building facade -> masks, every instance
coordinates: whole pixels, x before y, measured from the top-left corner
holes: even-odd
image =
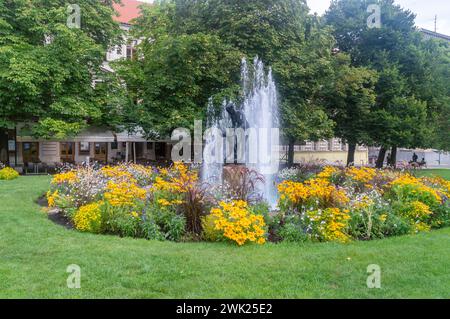
[[[425,29],[421,28],[420,31],[425,39],[434,39],[441,40],[445,41],[450,42],[450,36],[439,33]]]
[[[327,140],[323,140],[316,142],[308,141],[302,145],[294,145],[294,163],[317,161],[323,161],[332,165],[337,165],[346,164],[348,152],[348,144],[344,143],[341,139],[335,138]],[[361,145],[357,147],[355,154],[355,165],[360,166],[369,164],[369,155],[368,148]],[[282,146],[282,159],[286,160],[287,156],[288,146]]]

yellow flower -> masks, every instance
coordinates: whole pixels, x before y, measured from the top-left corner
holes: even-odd
[[[106,166],[101,169],[101,171],[104,175],[112,180],[119,182],[120,181],[126,182],[135,183],[136,181],[132,174],[128,171],[128,168],[124,165],[120,165],[118,166]]]
[[[186,193],[191,187],[195,185],[198,180],[198,173],[194,171],[190,171],[185,164],[176,162],[170,169],[161,169],[160,172],[161,174],[155,180],[155,182],[152,187],[153,191],[166,191],[175,194]]]
[[[401,189],[406,189],[413,193],[427,193],[431,195],[437,202],[442,202],[442,197],[438,193],[438,191],[429,186],[424,184],[425,179],[419,179],[413,176],[408,174],[404,174],[395,179],[395,180],[388,185],[391,187],[395,187]]]
[[[48,206],[51,207],[55,207],[56,203],[55,202],[58,197],[58,190],[57,190],[54,192],[49,191],[48,190],[46,198],[47,197]]]
[[[416,217],[417,218],[425,217],[431,215],[432,213],[429,206],[419,201],[415,201],[411,203],[412,207],[411,215]]]
[[[78,181],[78,179],[76,171],[70,171],[68,172],[54,175],[52,182],[52,184],[64,184],[62,183],[72,184]]]
[[[338,189],[327,180],[322,178],[310,179],[304,183],[300,183],[291,181],[285,181],[278,185],[278,190],[280,194],[280,204],[287,203],[288,205],[295,206],[304,205],[308,202],[317,202],[325,205],[330,204],[344,205],[349,202],[349,199],[343,190]]]
[[[420,180],[425,184],[429,185],[433,188],[438,190],[447,197],[449,197],[450,199],[450,181],[445,180],[444,178],[436,176],[432,177],[424,177]]]
[[[135,206],[136,200],[145,200],[147,192],[133,183],[125,182],[117,182],[110,181],[107,185],[107,190],[104,196],[107,201],[113,206]]]
[[[136,212],[131,212],[131,216],[135,218],[138,218],[139,216],[140,215]]]
[[[163,199],[159,199],[158,202],[159,205],[164,206],[170,206],[172,205],[171,202],[167,201],[169,200]]]
[[[313,235],[315,235],[319,240],[330,241],[348,242],[351,238],[345,233],[345,229],[347,228],[350,217],[348,210],[343,211],[338,208],[328,208],[324,210],[316,210],[307,212],[307,216],[308,216],[311,222],[312,229],[314,230]]]
[[[19,177],[19,173],[14,169],[10,167],[6,167],[0,170],[0,180],[11,180],[15,179]]]
[[[74,223],[77,230],[96,233],[100,232],[102,224],[101,215],[101,207],[104,202],[100,201],[83,206],[79,208],[74,217]]]
[[[218,207],[211,209],[211,214],[214,218],[215,230],[221,231],[225,237],[235,242],[240,246],[244,245],[247,242],[254,242],[258,244],[265,244],[265,239],[264,237],[265,233],[264,229],[265,223],[262,216],[253,214],[249,211],[247,202],[240,200],[228,202],[220,202]]]
[[[415,225],[414,229],[416,233],[421,232],[427,232],[431,230],[431,226],[430,226],[423,222],[420,222],[416,224]]]
[[[317,178],[322,179],[324,179],[329,180],[332,176],[334,174],[338,172],[339,171],[337,168],[330,166],[326,166],[323,170],[323,171],[318,174],[317,173]]]
[[[353,179],[355,181],[364,184],[366,187],[371,188],[372,186],[368,183],[374,179],[377,173],[376,169],[365,167],[358,168],[356,167],[351,167],[346,169],[346,175]]]

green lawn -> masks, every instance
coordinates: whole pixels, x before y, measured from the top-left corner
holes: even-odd
[[[425,176],[438,175],[442,176],[447,179],[450,180],[450,169],[427,169],[425,170],[420,170],[416,171],[416,175],[419,176]]]
[[[225,244],[155,242],[85,234],[65,229],[49,221],[34,200],[46,190],[50,179],[46,177],[22,177],[10,182],[0,181],[0,298],[111,298],[288,298],[376,298],[380,297],[450,298],[450,228],[430,233],[371,242],[356,242],[345,245],[329,243],[323,244],[270,244],[263,246],[247,246],[240,248]],[[379,264],[382,271],[382,289],[368,289],[366,285],[366,269],[369,264]],[[77,263],[81,268],[81,289],[68,289],[66,285],[66,266]]]

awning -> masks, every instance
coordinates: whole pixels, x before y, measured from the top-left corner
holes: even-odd
[[[142,133],[136,133],[122,132],[116,134],[117,140],[117,142],[146,142],[148,141],[144,136]]]
[[[73,137],[69,137],[65,139],[43,139],[39,138],[37,139],[31,136],[21,135],[19,131],[17,137],[17,142],[77,142],[114,142],[115,138],[112,131],[97,129],[88,129]]]
[[[111,142],[115,142],[115,138],[113,132],[108,130],[94,129],[89,129],[82,132],[78,135],[77,136],[72,138],[69,138],[65,141],[70,142],[102,142],[106,143]]]
[[[112,131],[104,128],[97,128],[93,127],[83,131],[78,135],[73,137],[69,137],[65,139],[37,139],[31,136],[30,135],[30,130],[24,129],[19,129],[17,135],[17,142],[84,142],[97,143],[102,142],[106,143],[121,142],[162,142],[171,143],[172,141],[168,138],[163,139],[159,140],[150,140],[146,138],[142,129],[135,130],[134,132],[129,132],[125,131],[118,133]]]

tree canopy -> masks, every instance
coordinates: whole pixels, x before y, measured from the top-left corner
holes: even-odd
[[[87,125],[136,128],[141,126],[148,136],[165,137],[178,127],[192,128],[195,119],[204,119],[209,98],[217,106],[225,99],[234,99],[240,96],[240,63],[243,56],[251,60],[257,55],[272,70],[279,93],[282,132],[289,145],[289,162],[293,163],[294,143],[337,136],[350,144],[349,164],[357,144],[382,146],[381,159],[388,148],[407,147],[432,147],[450,150],[450,90],[449,86],[450,52],[448,43],[424,39],[415,27],[413,13],[395,4],[393,0],[334,0],[323,18],[310,14],[305,0],[161,0],[142,8],[143,14],[135,21],[130,36],[139,42],[133,59],[113,63],[116,73],[103,72],[101,67],[108,49],[123,41],[123,34],[114,19],[113,0],[96,1],[86,0],[76,1],[81,10],[81,28],[72,28],[67,25],[69,0],[2,0],[0,7],[0,128],[10,127],[20,122],[33,123],[33,133],[38,136],[63,138],[77,133]],[[381,26],[369,28],[367,7],[377,3],[381,10]]]
[[[123,63],[120,74],[131,79],[127,82],[139,102],[135,107],[139,123],[145,128],[166,134],[176,126],[192,127],[194,117],[204,118],[208,97],[212,95],[219,104],[222,98],[232,98],[239,94],[239,66],[242,56],[251,60],[256,56],[260,57],[266,65],[272,67],[279,92],[284,136],[292,142],[332,136],[333,123],[325,113],[323,86],[332,73],[332,51],[334,40],[329,29],[323,28],[316,17],[308,14],[308,8],[305,1],[291,0],[270,1],[266,0],[247,1],[229,0],[174,0],[161,1],[146,10],[135,26],[135,36],[143,40],[139,48],[142,59]]]
[[[435,86],[435,82],[448,81],[443,73],[438,71],[441,64],[435,63],[443,53],[438,48],[434,41],[425,41],[415,27],[414,21],[415,17],[411,12],[395,4],[393,0],[368,1],[364,0],[334,0],[325,15],[326,23],[333,27],[335,37],[339,48],[351,56],[352,65],[356,67],[362,66],[375,70],[379,73],[379,81],[375,87],[376,95],[376,102],[370,113],[365,119],[366,131],[374,145],[382,146],[378,163],[382,164],[386,149],[392,147],[392,164],[395,164],[395,152],[398,147],[439,147],[435,140],[437,129],[436,122],[436,116],[447,116],[441,112],[448,98],[448,90],[439,85]],[[366,17],[368,5],[373,3],[380,5],[381,23],[380,28],[369,28]]]
[[[70,28],[67,23],[72,12],[68,7],[71,1],[55,0],[2,0],[0,5],[0,127],[5,128],[20,122],[37,124],[33,127],[33,133],[40,136],[61,138],[78,132],[87,124],[108,124],[106,112],[108,101],[105,91],[93,85],[94,80],[101,81],[104,75],[100,70],[108,48],[119,41],[121,32],[118,24],[113,21],[113,0],[99,1],[81,0],[76,2],[80,6],[81,22],[80,28]]]
[[[363,67],[355,67],[350,65],[349,56],[345,55],[339,54],[335,67],[335,79],[330,79],[328,87],[329,91],[327,102],[327,111],[330,117],[335,123],[335,136],[349,143],[349,150],[347,164],[354,164],[354,156],[357,145],[365,144],[366,145],[370,144],[372,139],[367,128],[367,121],[371,116],[375,104],[376,98],[375,88],[378,78],[377,72]]]

